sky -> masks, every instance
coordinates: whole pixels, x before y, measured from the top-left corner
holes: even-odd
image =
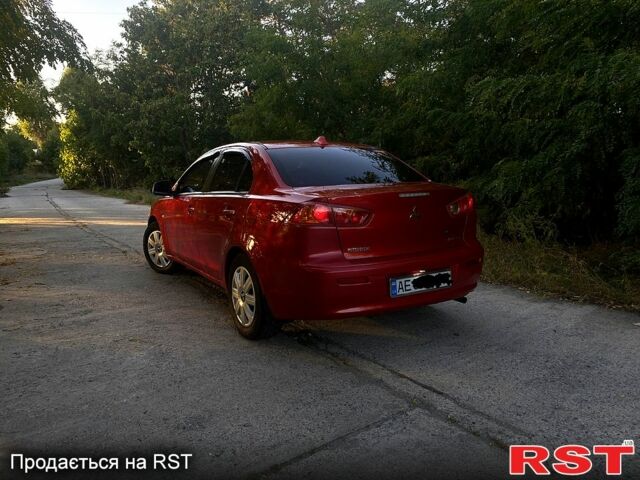
[[[120,38],[121,30],[119,24],[127,15],[126,8],[140,2],[137,0],[52,0],[52,6],[58,17],[67,21],[73,25],[82,36],[89,52],[93,53],[96,49],[108,49],[112,42]],[[46,65],[40,74],[46,86],[51,87],[57,84],[64,68],[59,64],[55,69]]]

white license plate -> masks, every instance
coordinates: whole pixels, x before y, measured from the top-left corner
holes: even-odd
[[[451,287],[452,283],[451,269],[432,272],[425,272],[403,277],[393,278],[390,279],[390,297],[396,297],[424,292],[444,288]]]

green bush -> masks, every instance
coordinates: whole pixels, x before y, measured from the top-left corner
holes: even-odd
[[[7,145],[4,138],[5,136],[3,132],[0,132],[0,184],[5,179],[8,174],[9,170],[9,153]]]
[[[41,149],[38,154],[38,159],[41,162],[44,169],[49,172],[55,172],[59,166],[62,144],[60,137],[60,130],[57,124],[48,131],[45,138]]]
[[[618,210],[619,216],[618,231],[622,236],[640,238],[640,149],[632,149],[624,153],[624,160],[621,167],[621,171],[623,179],[623,185],[618,197]],[[636,264],[640,264],[640,254],[636,256]]]
[[[8,129],[2,136],[2,142],[5,146],[6,150],[6,168],[8,173],[21,173],[27,165],[27,164],[35,159],[35,151],[36,147],[35,143],[24,137],[14,129]]]
[[[86,138],[83,134],[83,127],[76,112],[72,110],[68,112],[65,122],[60,126],[60,138],[61,144],[60,157],[58,167],[58,174],[62,179],[68,188],[78,188],[96,186],[96,171],[94,159],[90,149],[86,145]]]

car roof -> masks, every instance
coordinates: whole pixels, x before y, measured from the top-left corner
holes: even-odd
[[[266,150],[289,148],[305,148],[314,147],[318,148],[333,147],[340,147],[357,148],[365,150],[381,150],[381,148],[368,145],[342,142],[330,142],[323,138],[324,143],[320,144],[315,141],[285,140],[255,142],[257,141],[237,142],[220,146],[204,152],[196,161],[217,151],[230,148],[243,148],[260,147]]]
[[[272,149],[288,148],[323,147],[353,147],[365,149],[372,149],[373,147],[367,145],[339,142],[331,142],[329,141],[325,144],[321,145],[313,141],[265,141],[261,142],[255,142],[257,143],[267,150]]]

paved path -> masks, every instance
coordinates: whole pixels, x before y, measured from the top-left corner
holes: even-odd
[[[59,454],[132,455],[158,451],[193,453],[192,468],[184,478],[209,474],[214,478],[507,478],[507,445],[514,443],[539,443],[552,448],[565,443],[619,443],[626,439],[640,440],[640,337],[639,316],[586,305],[541,299],[502,287],[481,285],[465,305],[454,302],[376,317],[362,317],[343,321],[295,323],[286,331],[264,342],[248,342],[237,335],[229,319],[225,297],[214,287],[188,271],[174,276],[158,275],[146,266],[140,249],[148,208],[62,188],[61,182],[54,180],[13,188],[0,205],[0,477],[5,477],[9,452],[29,451],[44,455]],[[625,478],[640,477],[639,455],[623,462]]]

